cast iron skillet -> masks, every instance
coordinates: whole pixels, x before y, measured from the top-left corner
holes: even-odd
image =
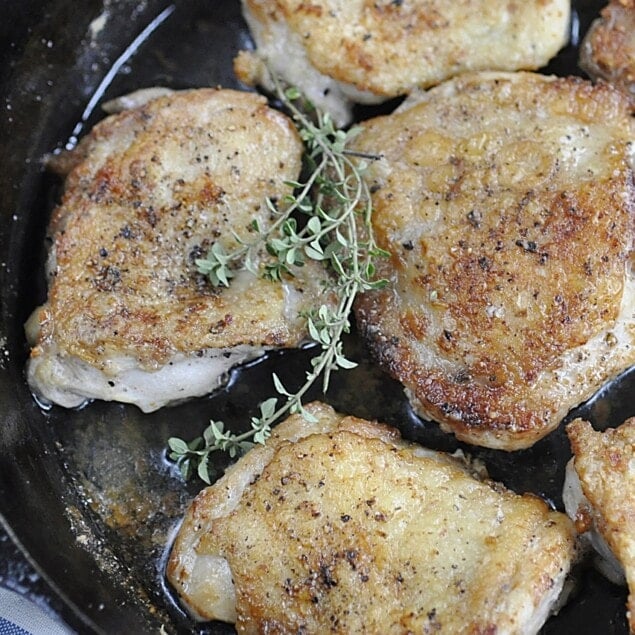
[[[45,295],[42,270],[45,226],[60,185],[42,170],[42,157],[84,133],[102,115],[96,102],[145,86],[164,85],[176,88],[210,85],[239,87],[230,70],[235,52],[251,44],[236,1],[183,0],[176,6],[161,0],[50,1],[3,2],[0,29],[0,203],[0,513],[9,532],[68,607],[65,617],[80,633],[157,632],[162,625],[169,632],[232,633],[232,629],[223,624],[194,625],[178,607],[163,581],[164,554],[184,509],[200,485],[184,485],[165,459],[165,439],[175,434],[188,438],[197,436],[212,416],[238,429],[273,390],[269,375],[274,368],[289,385],[304,374],[311,350],[277,354],[232,374],[229,386],[210,397],[148,415],[119,404],[95,403],[80,411],[40,408],[30,395],[22,374],[28,353],[22,324]],[[437,449],[452,450],[461,445],[411,413],[399,386],[371,365],[354,334],[347,341],[347,352],[361,363],[358,369],[336,376],[326,400],[342,411],[398,425],[404,435]],[[512,454],[466,448],[486,461],[492,476],[518,491],[534,491],[562,509],[560,494],[565,464],[571,454],[562,427],[529,450]],[[577,591],[568,606],[546,624],[543,633],[628,633],[624,616],[625,589],[611,585],[590,568],[581,567]],[[621,377],[575,413],[590,418],[599,429],[635,415],[635,371]],[[560,74],[578,73],[576,46],[567,47],[546,70]],[[572,39],[585,30],[602,3],[578,1]],[[221,473],[225,459],[219,458],[216,466]]]

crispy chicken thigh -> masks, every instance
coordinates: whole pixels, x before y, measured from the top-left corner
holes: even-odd
[[[603,559],[600,569],[615,582],[628,582],[630,593],[628,601],[628,617],[631,633],[635,633],[635,418],[631,418],[617,428],[609,428],[603,432],[595,431],[590,423],[577,419],[567,426],[567,432],[573,449],[574,457],[568,465],[563,497],[567,512],[575,522],[578,530],[588,536],[592,544]]]
[[[322,286],[326,278],[322,265],[309,263],[291,280],[278,284],[239,270],[229,288],[215,288],[196,272],[195,261],[217,242],[230,251],[239,240],[252,241],[254,218],[265,228],[274,220],[265,199],[281,200],[291,191],[286,182],[297,179],[301,164],[302,146],[293,124],[282,114],[269,108],[264,97],[228,90],[200,89],[167,95],[103,120],[60,165],[69,171],[63,196],[50,225],[49,294],[45,305],[36,310],[27,326],[33,346],[27,372],[31,389],[43,400],[72,408],[92,398],[134,403],[147,412],[175,401],[213,391],[231,366],[259,355],[266,349],[298,346],[307,336],[299,313],[312,307],[316,297],[328,302]]]
[[[635,196],[633,165],[635,124],[619,91],[575,78],[557,78],[528,73],[476,73],[463,76],[413,98],[398,113],[366,122],[355,146],[357,150],[381,156],[367,171],[374,207],[373,223],[380,246],[392,253],[390,258],[379,262],[379,274],[390,281],[383,290],[366,292],[358,301],[356,312],[359,327],[380,365],[403,383],[416,413],[439,422],[443,429],[472,444],[509,450],[528,447],[555,428],[570,409],[590,397],[604,383],[635,363],[635,287],[633,263]]]
[[[407,93],[417,87],[427,87],[469,70],[501,70],[536,69],[546,64],[567,41],[570,7],[567,0],[529,0],[525,1],[465,0],[450,2],[439,0],[347,0],[321,0],[308,3],[297,0],[243,0],[243,10],[257,47],[258,58],[266,60],[271,70],[302,90],[315,104],[330,112],[339,124],[350,121],[352,102],[375,103]],[[251,54],[242,54],[237,60],[236,68],[239,76],[248,83],[267,83],[265,68]]]
[[[605,80],[624,92],[630,100],[631,106],[635,111],[635,0],[612,0],[601,12],[601,17],[594,22],[584,38],[580,48],[580,65],[592,78]]]
[[[200,493],[189,509],[172,550],[166,574],[194,617],[235,622],[239,633],[458,633],[536,633],[549,614],[549,609],[559,594],[576,551],[573,525],[565,515],[548,509],[542,499],[512,493],[499,484],[477,480],[462,460],[401,441],[396,431],[383,425],[337,414],[325,404],[313,403],[307,408],[318,420],[313,425],[296,414],[278,426],[264,447],[254,448],[213,485]]]

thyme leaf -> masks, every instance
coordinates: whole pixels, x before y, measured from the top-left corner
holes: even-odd
[[[203,481],[210,484],[209,457],[213,451],[226,451],[232,458],[246,451],[255,444],[263,444],[271,433],[272,425],[284,415],[300,412],[309,422],[314,419],[303,407],[303,399],[308,390],[322,377],[322,391],[327,392],[332,371],[355,368],[356,363],[347,358],[343,350],[342,336],[350,331],[350,318],[356,295],[363,291],[380,288],[386,284],[385,280],[375,278],[375,258],[389,256],[375,242],[371,222],[372,209],[370,192],[363,175],[370,162],[379,156],[352,151],[347,147],[361,129],[353,128],[346,131],[336,128],[330,116],[313,107],[294,86],[284,89],[276,78],[272,77],[278,97],[293,119],[305,147],[305,160],[310,170],[304,181],[288,183],[294,188],[294,193],[285,198],[283,212],[271,201],[266,202],[275,220],[265,231],[255,219],[252,224],[255,237],[249,243],[239,239],[236,250],[227,252],[216,242],[205,257],[195,260],[198,271],[207,276],[213,286],[229,286],[235,270],[242,267],[272,280],[293,276],[293,269],[303,265],[308,259],[323,262],[333,272],[330,292],[335,299],[304,315],[309,335],[320,347],[320,352],[311,359],[311,370],[307,371],[304,384],[295,392],[287,389],[277,375],[273,374],[273,382],[278,395],[260,403],[260,416],[252,417],[250,430],[237,434],[226,430],[223,421],[211,421],[202,436],[188,443],[178,438],[169,439],[169,458],[176,462],[184,479],[196,472]],[[263,249],[271,256],[262,267],[258,265]],[[306,223],[297,221],[306,216]]]

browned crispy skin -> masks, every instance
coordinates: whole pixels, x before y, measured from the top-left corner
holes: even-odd
[[[277,219],[266,199],[276,202],[282,209],[301,168],[302,143],[292,122],[257,94],[226,90],[204,89],[172,93],[103,120],[85,137],[71,156],[53,162],[56,169],[68,172],[63,199],[53,215],[50,230],[52,241],[48,300],[29,322],[33,347],[27,375],[33,390],[43,399],[69,407],[97,398],[135,403],[147,412],[177,400],[212,392],[230,367],[269,348],[298,346],[308,336],[301,313],[330,298],[323,292],[328,276],[323,265],[312,260],[296,271],[296,276],[277,283],[245,270],[238,270],[229,287],[213,287],[197,270],[195,262],[217,243],[230,252],[240,241],[256,241],[255,219],[263,232]],[[268,257],[263,245],[253,255],[255,268],[263,267]]]
[[[285,22],[294,36],[300,38],[310,62],[320,73],[351,85],[358,90],[385,96],[394,96],[406,93],[418,86],[429,86],[467,70],[502,70],[535,69],[547,63],[566,41],[569,10],[569,3],[561,0],[545,0],[517,2],[501,2],[497,0],[459,0],[454,2],[411,0],[401,2],[365,0],[350,0],[345,3],[332,0],[305,2],[298,0],[245,0],[244,5],[265,30],[278,22]]]
[[[219,293],[196,277],[193,258],[203,256],[213,240],[221,237],[228,246],[235,245],[231,230],[247,238],[250,219],[262,215],[265,196],[280,197],[289,192],[284,180],[297,177],[301,149],[288,119],[267,107],[265,99],[248,93],[200,89],[161,98],[141,108],[123,112],[98,124],[77,150],[82,159],[66,180],[64,197],[51,222],[56,265],[40,340],[54,339],[71,354],[98,365],[107,365],[108,351],[131,354],[148,367],[165,362],[173,353],[249,342],[274,345],[299,341],[298,333],[290,333],[275,308],[282,295],[281,287],[262,283],[238,305],[233,291]],[[264,147],[259,145],[257,134],[268,140]],[[232,182],[241,184],[233,190]]]
[[[605,80],[624,92],[630,101],[631,108],[635,110],[635,0],[613,0],[601,11],[601,17],[592,24],[580,47],[580,65],[592,78]]]
[[[635,418],[630,418],[617,428],[609,428],[602,432],[595,431],[590,423],[577,419],[566,427],[574,455],[574,466],[584,495],[591,509],[586,512],[592,516],[595,530],[599,532],[623,567],[630,592],[627,607],[631,634],[635,632]]]
[[[635,341],[632,257],[635,199],[631,161],[634,126],[619,92],[578,79],[556,79],[527,73],[466,75],[423,94],[420,103],[399,113],[366,122],[355,146],[361,151],[383,155],[368,170],[374,205],[373,223],[380,245],[393,255],[378,271],[391,282],[384,290],[364,294],[357,303],[358,324],[380,364],[404,384],[416,410],[468,442],[510,450],[527,447],[552,430],[569,409],[587,398],[605,381],[635,363]]]
[[[256,45],[255,52],[243,51],[235,60],[235,72],[245,83],[273,88],[269,74],[262,61],[266,60],[268,69],[302,91],[313,103],[329,113],[340,126],[351,122],[353,103],[378,103],[392,97],[407,94],[420,87],[428,87],[467,71],[536,69],[545,65],[567,41],[570,10],[569,0],[457,0],[450,2],[443,0],[346,0],[315,0],[309,3],[298,0],[242,0],[243,11]]]
[[[57,266],[49,300],[50,316],[43,325],[42,339],[52,336],[47,327],[55,328],[55,340],[74,354],[99,364],[107,349],[133,353],[145,364],[162,363],[175,351],[193,351],[248,342],[278,345],[298,339],[274,312],[281,289],[266,283],[255,283],[257,296],[251,297],[250,288],[239,294],[230,290],[219,293],[196,278],[192,256],[202,256],[213,240],[220,237],[227,246],[235,245],[231,230],[248,239],[248,226],[254,215],[262,216],[265,196],[280,197],[289,192],[284,180],[297,176],[301,149],[288,119],[268,108],[264,99],[251,94],[201,89],[158,99],[139,109],[126,111],[97,125],[78,150],[85,158],[67,179],[64,198],[52,221]],[[232,191],[232,182],[241,184]]]
[[[574,529],[566,515],[549,510],[544,501],[532,496],[518,496],[499,485],[476,480],[460,460],[401,441],[395,431],[378,424],[338,414],[321,403],[307,406],[318,422],[310,424],[297,414],[280,424],[267,444],[248,453],[220,480],[198,496],[187,513],[170,557],[168,577],[192,612],[202,617],[234,620],[239,633],[494,633],[535,633],[546,618],[575,555]],[[234,616],[226,606],[229,601],[236,606]]]

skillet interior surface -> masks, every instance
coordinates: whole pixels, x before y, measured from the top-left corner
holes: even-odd
[[[145,415],[133,407],[97,402],[81,410],[41,409],[31,396],[22,374],[28,352],[22,327],[29,314],[45,297],[43,272],[45,228],[61,184],[43,171],[41,157],[72,142],[102,117],[99,102],[141,87],[159,85],[181,88],[210,85],[238,87],[230,62],[237,51],[251,44],[236,1],[184,0],[175,5],[156,0],[134,2],[127,0],[77,3],[61,0],[54,2],[3,3],[4,22],[0,27],[2,99],[0,163],[0,251],[0,510],[8,530],[69,609],[64,617],[80,632],[156,632],[163,625],[168,632],[232,633],[232,628],[222,624],[194,625],[178,607],[162,580],[166,547],[185,508],[201,485],[184,483],[165,459],[166,439],[175,435],[187,438],[198,436],[212,416],[238,430],[274,390],[270,378],[273,369],[291,386],[308,369],[311,350],[277,353],[232,373],[230,384],[210,397]],[[354,370],[337,374],[325,399],[341,411],[394,424],[408,437],[436,449],[453,450],[462,445],[412,414],[398,384],[373,367],[354,334],[347,341],[347,353],[361,364]],[[485,461],[492,476],[517,491],[534,491],[562,509],[560,492],[570,449],[562,427],[529,450],[511,454],[462,446]],[[570,603],[544,626],[543,633],[628,633],[624,616],[625,590],[610,584],[588,567],[579,572],[580,582]],[[623,375],[573,414],[587,417],[600,429],[635,415],[635,371]],[[574,44],[597,14],[602,2],[573,2],[577,14],[571,29]],[[578,73],[576,46],[568,46],[546,70],[560,74]],[[215,468],[220,475],[227,459],[216,456]],[[325,398],[316,390],[309,398]]]

